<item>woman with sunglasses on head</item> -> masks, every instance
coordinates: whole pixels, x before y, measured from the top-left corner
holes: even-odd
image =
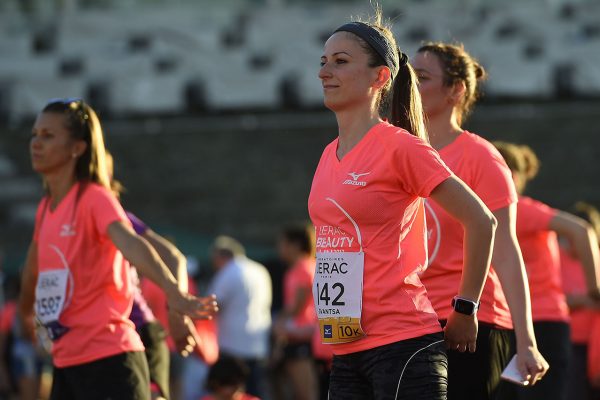
[[[569,372],[570,344],[569,310],[561,279],[560,253],[557,235],[561,236],[571,244],[573,252],[580,261],[586,276],[587,294],[592,299],[600,300],[600,293],[598,287],[598,271],[600,264],[600,256],[598,252],[598,239],[592,227],[586,221],[571,214],[554,209],[523,194],[529,181],[535,178],[539,170],[539,160],[533,150],[528,146],[502,142],[493,142],[510,168],[519,197],[516,230],[527,272],[532,304],[532,317],[536,339],[540,350],[545,356],[551,367],[545,379],[530,388],[521,388],[508,384],[502,391],[501,399],[512,400],[542,399],[547,400],[567,400],[567,384]]]
[[[132,292],[129,261],[145,275],[160,285],[167,294],[171,309],[198,318],[209,318],[216,310],[216,303],[213,297],[198,299],[180,291],[175,279],[150,245],[134,232],[126,215],[111,190],[106,166],[104,140],[99,120],[91,107],[79,99],[51,100],[35,120],[30,146],[33,169],[42,176],[46,193],[38,208],[34,233],[23,272],[20,311],[25,324],[32,335],[34,317],[51,338],[54,369],[51,400],[87,399],[150,399],[150,386],[144,348],[132,322],[128,319],[132,302]]]
[[[329,391],[330,399],[446,399],[447,366],[442,329],[417,274],[426,262],[423,198],[432,196],[452,215],[464,224],[467,239],[465,249],[467,259],[462,285],[455,292],[462,297],[478,301],[489,263],[495,223],[493,216],[470,190],[450,172],[427,142],[416,78],[405,54],[399,52],[391,31],[383,25],[380,11],[371,23],[352,22],[339,27],[325,43],[319,75],[323,86],[325,105],[335,113],[338,124],[338,137],[325,148],[315,174],[309,199],[309,210],[316,232],[317,263],[313,288],[313,294],[322,342],[332,345],[334,354]],[[451,316],[445,331],[446,341],[450,346],[473,351],[477,332],[477,316],[456,313]],[[385,122],[386,104],[391,97],[391,120]]]
[[[448,167],[476,193],[493,213],[498,222],[490,272],[485,284],[479,308],[480,331],[477,343],[478,352],[466,354],[457,349],[449,349],[449,399],[465,399],[484,400],[494,398],[502,371],[509,361],[510,353],[509,343],[513,323],[517,339],[518,369],[528,384],[533,384],[545,374],[548,364],[538,351],[533,330],[526,274],[515,232],[517,196],[510,172],[504,161],[493,145],[479,136],[464,130],[461,125],[476,100],[477,82],[485,76],[485,71],[462,47],[440,43],[430,43],[420,48],[413,62],[419,81],[419,89],[422,99],[430,141]],[[449,320],[454,309],[451,301],[462,281],[463,268],[468,260],[463,257],[463,245],[468,241],[459,222],[445,210],[436,198],[427,201],[430,263],[422,278],[434,308],[442,321]]]

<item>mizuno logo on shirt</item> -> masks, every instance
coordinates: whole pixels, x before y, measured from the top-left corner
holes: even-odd
[[[358,180],[362,177],[370,174],[370,172],[364,173],[358,173],[352,172],[347,174],[353,179],[348,179],[343,182],[344,185],[363,186],[363,187],[367,185],[367,182]]]
[[[70,224],[63,224],[60,231],[59,236],[62,237],[74,236],[76,233],[72,225]]]

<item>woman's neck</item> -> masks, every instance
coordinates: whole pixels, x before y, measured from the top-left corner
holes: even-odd
[[[50,206],[52,210],[64,199],[70,190],[77,181],[75,176],[71,170],[70,173],[56,173],[45,175],[44,179],[47,185],[50,196]]]
[[[371,108],[364,110],[358,110],[354,109],[335,113],[338,125],[339,138],[337,154],[340,160],[360,141],[373,126],[383,121],[377,111]]]
[[[449,112],[444,113],[431,117],[426,118],[426,125],[430,143],[433,148],[439,151],[440,150],[454,141],[463,131],[458,122],[457,114],[453,110],[449,110]]]

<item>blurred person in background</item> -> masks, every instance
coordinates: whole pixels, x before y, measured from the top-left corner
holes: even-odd
[[[318,388],[318,383],[312,351],[312,339],[317,328],[317,321],[314,303],[312,297],[312,287],[315,270],[315,248],[314,227],[310,224],[297,224],[285,227],[280,235],[278,242],[278,252],[281,259],[288,267],[284,279],[284,308],[278,316],[273,328],[276,339],[276,347],[281,349],[281,359],[280,364],[283,368],[285,381],[291,383],[293,399],[298,400],[313,400],[317,398]]]
[[[35,400],[39,398],[40,394],[41,375],[45,360],[45,351],[33,341],[25,336],[23,330],[20,319],[17,313],[17,301],[19,293],[19,277],[8,277],[5,282],[5,291],[6,297],[0,313],[0,398],[6,399]]]
[[[462,286],[454,293],[474,303],[478,302],[488,269],[495,226],[494,217],[472,192],[450,172],[427,141],[416,77],[406,55],[399,50],[390,28],[384,24],[381,10],[377,9],[369,22],[354,21],[341,26],[328,38],[324,46],[319,75],[323,88],[325,106],[335,113],[339,136],[325,148],[314,176],[308,203],[309,212],[316,231],[317,264],[313,288],[321,341],[331,346],[334,353],[329,390],[330,399],[446,399],[447,381],[447,362],[445,345],[473,352],[477,333],[476,308],[468,315],[457,313],[451,316],[444,334],[418,274],[426,264],[427,255],[423,198],[432,196],[452,215],[464,224],[467,238],[464,249],[467,255]],[[390,123],[383,119],[391,111]]]
[[[150,399],[149,373],[143,345],[129,317],[133,295],[129,262],[133,263],[144,275],[157,282],[167,293],[170,306],[176,311],[198,318],[210,318],[217,310],[214,297],[199,299],[180,291],[176,280],[147,241],[135,233],[125,213],[112,192],[106,164],[103,133],[97,116],[93,109],[80,99],[54,99],[49,102],[37,117],[32,130],[30,150],[33,169],[42,176],[46,194],[39,204],[33,238],[28,251],[23,273],[19,310],[26,334],[34,338],[34,316],[52,341],[52,353],[54,369],[51,399]]]
[[[170,353],[166,341],[167,333],[160,322],[154,315],[142,293],[137,269],[132,268],[131,273],[134,295],[130,318],[142,340],[149,368],[152,394],[154,399],[170,400],[170,381],[169,377],[170,365]],[[186,259],[180,251],[169,241],[149,228],[142,220],[132,213],[127,211],[126,214],[135,232],[146,240],[154,249],[177,280],[179,290],[184,293],[188,293],[188,279],[186,263]],[[171,310],[168,314],[169,332],[174,341],[177,351],[184,356],[190,354],[195,346],[195,328],[190,318]],[[115,196],[119,199],[124,189],[121,183],[114,178],[114,160],[110,152],[106,151],[106,163],[112,190]],[[167,304],[163,293],[163,305]]]
[[[517,364],[522,377],[531,384],[542,378],[549,366],[538,350],[533,328],[527,279],[515,232],[517,195],[510,171],[501,156],[491,143],[461,127],[477,99],[479,81],[485,78],[485,70],[461,46],[441,43],[429,43],[419,48],[412,64],[417,73],[430,142],[447,166],[476,193],[493,213],[498,223],[495,238],[491,266],[485,285],[478,310],[479,330],[475,354],[449,349],[448,399],[453,400],[482,400],[493,399],[498,388],[501,373],[509,361],[511,330],[514,326],[517,339]],[[427,201],[427,222],[430,259],[428,267],[421,277],[435,309],[443,323],[449,318],[453,308],[451,301],[461,282],[461,275],[465,262],[463,248],[468,239],[464,234],[462,225],[441,207],[436,198]]]
[[[250,373],[248,366],[240,359],[225,355],[220,357],[219,359],[210,369],[207,380],[207,387],[209,394],[202,397],[200,400],[260,400],[260,399],[245,392],[245,385]]]
[[[559,247],[557,234],[572,244],[572,250],[584,269],[586,278],[587,295],[599,301],[598,276],[600,268],[600,257],[598,253],[598,239],[591,226],[586,221],[568,213],[554,209],[523,194],[528,183],[535,178],[539,170],[539,160],[531,148],[527,146],[503,142],[493,142],[510,168],[518,195],[516,232],[526,268],[531,295],[533,324],[536,338],[539,348],[551,366],[544,380],[532,387],[520,387],[508,383],[501,397],[507,399],[525,400],[529,399],[566,400],[571,345],[570,340],[569,313],[561,277]]]
[[[265,379],[265,371],[269,350],[269,335],[271,328],[272,283],[267,269],[262,265],[250,259],[246,256],[244,247],[236,240],[227,236],[219,236],[214,241],[211,248],[211,259],[216,272],[209,289],[209,293],[214,293],[219,299],[220,314],[216,319],[220,354],[241,359],[249,369],[249,374],[245,385],[247,393],[260,398],[265,397],[266,388]]]
[[[567,301],[570,310],[571,342],[571,357],[569,365],[567,396],[568,400],[600,400],[600,358],[600,354],[594,350],[600,348],[600,301],[590,295],[586,281],[586,274],[575,248],[577,244],[561,236],[559,240],[562,278]],[[573,214],[587,221],[593,228],[597,236],[600,237],[600,213],[597,208],[586,202],[577,202],[572,209]],[[593,382],[594,377],[597,381]]]

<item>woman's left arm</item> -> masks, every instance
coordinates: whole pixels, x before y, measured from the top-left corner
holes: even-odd
[[[458,296],[475,302],[479,301],[488,272],[491,259],[496,221],[493,215],[474,192],[463,182],[455,176],[451,176],[435,188],[431,194],[431,198],[449,214],[460,222],[464,228],[464,266]],[[445,334],[448,347],[464,352],[468,349],[471,353],[475,351],[478,326],[476,314],[466,315],[453,311],[449,316],[445,330]]]

